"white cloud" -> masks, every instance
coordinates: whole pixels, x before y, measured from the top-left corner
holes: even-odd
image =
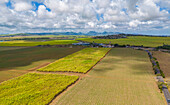
[[[40,5],[38,8],[38,17],[41,18],[51,18],[55,17],[55,14],[51,12],[50,13],[47,9],[46,11],[46,7],[44,5]]]
[[[87,0],[10,0],[12,4],[11,7],[7,7],[6,3],[10,1],[7,0],[1,0],[0,3],[0,32],[23,32],[31,31],[35,32],[46,31],[57,31],[62,30],[66,31],[71,30],[100,30],[98,31],[105,30],[116,30],[120,31],[129,29],[144,30],[153,30],[157,28],[162,29],[158,27],[163,27],[163,29],[170,29],[170,18],[169,20],[170,15],[168,11],[170,8],[170,4],[169,0],[91,0],[93,1]],[[31,1],[35,1],[41,4],[35,12],[35,5],[32,5]]]
[[[136,12],[130,12],[129,10],[129,16],[134,19],[145,20],[149,20],[158,19],[158,18],[166,16],[167,18],[168,13],[169,15],[168,11],[165,10],[161,11],[160,12],[160,7],[158,6],[157,5],[154,1],[155,0],[145,0],[139,3],[137,9],[136,7]]]
[[[24,2],[18,2],[14,4],[14,9],[17,11],[26,11],[32,9],[32,5],[30,3]]]

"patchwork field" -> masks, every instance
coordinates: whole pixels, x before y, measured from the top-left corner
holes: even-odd
[[[132,45],[136,45],[141,46],[141,45],[149,47],[153,47],[162,46],[164,42],[164,44],[170,44],[170,37],[154,37],[138,36],[130,36],[126,38],[116,39],[99,39],[85,38],[76,39],[79,40],[88,42],[92,42],[94,41],[96,43],[102,43],[109,44],[111,42],[112,44],[127,45],[127,44]]]
[[[38,69],[38,71],[63,71],[74,72],[85,73],[94,65],[111,49],[109,48],[86,48],[82,50],[71,55],[68,55],[68,56],[58,60],[57,61],[53,63],[48,65],[48,66]]]
[[[82,49],[83,48],[61,48],[43,47],[45,48],[39,47],[35,47],[33,48],[29,48],[17,49],[13,49],[13,50],[8,48],[8,50],[4,51],[0,51],[0,82],[26,73],[44,66],[48,64],[53,62],[58,59],[66,56],[73,53],[78,51]]]
[[[78,41],[72,40],[59,40],[45,41],[30,41],[21,40],[17,41],[10,41],[0,42],[0,46],[31,46],[46,45],[65,45],[75,43],[79,42]]]
[[[54,97],[65,89],[70,85],[74,83],[78,78],[78,76],[68,76],[64,75],[48,74],[43,74],[29,73],[24,75],[13,79],[2,83],[0,85],[0,105],[12,105],[10,104],[17,105],[45,105],[49,103]]]
[[[56,105],[165,105],[166,103],[163,97],[163,94],[160,93],[156,83],[154,79],[155,75],[154,75],[150,61],[146,52],[137,50],[122,48],[113,48],[109,53],[101,62],[94,67],[94,69],[89,72],[88,75],[80,80],[80,82],[68,91],[62,96],[59,99],[56,103]]]

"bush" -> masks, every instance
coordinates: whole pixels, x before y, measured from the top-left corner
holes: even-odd
[[[159,63],[160,62],[156,61],[157,67],[160,69]]]
[[[158,59],[154,57],[152,58],[156,61]]]
[[[165,78],[165,75],[161,69],[160,72],[163,78]]]
[[[159,88],[161,93],[162,93],[163,85],[167,85],[166,86],[168,89],[168,84],[167,84],[163,82],[158,82],[157,85],[158,83],[158,88]]]
[[[163,86],[161,86],[165,83],[163,82],[158,82],[158,89],[159,87],[161,94],[162,92],[162,90]]]

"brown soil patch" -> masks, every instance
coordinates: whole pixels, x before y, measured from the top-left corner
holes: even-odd
[[[166,78],[170,78],[170,53],[160,52],[162,51],[154,51],[153,54],[154,57],[157,58],[158,61],[160,65],[161,70],[164,72]]]

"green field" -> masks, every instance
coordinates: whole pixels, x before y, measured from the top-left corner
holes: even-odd
[[[82,50],[73,54],[58,60],[57,61],[53,63],[48,65],[48,66],[38,69],[38,71],[63,71],[74,72],[85,73],[94,65],[111,49],[108,48],[86,48]]]
[[[61,97],[59,99],[55,104],[58,105],[165,105],[166,103],[163,97],[163,94],[160,93],[155,80],[155,76],[153,72],[151,63],[146,52],[137,50],[122,48],[115,48],[110,51],[108,55],[89,72],[87,76],[81,79],[80,82],[68,91]]]
[[[130,36],[126,38],[116,39],[99,39],[85,38],[76,39],[79,40],[88,42],[92,42],[94,41],[96,43],[102,43],[109,44],[111,42],[113,44],[125,45],[129,44],[130,45],[134,45],[141,46],[141,45],[149,47],[153,47],[162,46],[164,42],[164,44],[170,44],[170,37],[154,37],[138,36]]]
[[[30,41],[21,40],[17,41],[10,41],[0,42],[0,46],[31,46],[46,45],[65,45],[75,43],[79,42],[78,41],[72,40],[59,40],[45,41]]]
[[[78,78],[78,76],[68,76],[64,75],[48,74],[42,74],[30,73],[13,79],[2,83],[0,85],[0,105],[45,105],[49,103],[56,95],[60,93],[70,85],[74,83]]]
[[[9,46],[6,51],[0,51],[0,82],[4,81],[9,79],[26,73],[36,69],[38,66],[38,68],[46,65],[55,61],[56,60],[61,58],[78,51],[82,49],[83,48],[64,48],[46,47],[37,47],[29,48],[17,49],[13,49],[12,46],[10,50]]]

